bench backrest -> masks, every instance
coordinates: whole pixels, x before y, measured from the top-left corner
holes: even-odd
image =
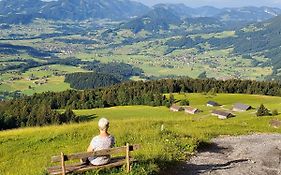
[[[106,149],[98,151],[90,152],[76,153],[67,155],[63,155],[64,157],[63,156],[64,161],[67,161],[77,159],[81,159],[89,157],[98,156],[102,156],[118,154],[122,153],[126,154],[126,151],[132,151],[140,149],[140,145],[139,144],[135,144],[133,145],[118,147],[116,147],[108,149]],[[51,159],[52,162],[61,162],[62,158],[62,156],[60,155],[58,156],[53,156]]]

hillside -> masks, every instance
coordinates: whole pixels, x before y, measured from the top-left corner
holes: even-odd
[[[0,42],[0,98],[10,98],[49,91],[63,91],[73,87],[86,88],[79,85],[74,85],[65,80],[66,75],[78,72],[92,72],[96,70],[103,73],[102,69],[108,71],[111,63],[125,63],[132,68],[137,69],[139,73],[131,73],[130,69],[123,70],[125,77],[121,80],[146,80],[166,78],[173,78],[181,76],[195,78],[201,77],[214,78],[221,80],[234,79],[241,79],[264,80],[279,79],[280,56],[279,45],[279,29],[280,17],[276,17],[267,21],[256,23],[257,20],[264,20],[279,14],[278,9],[266,7],[252,7],[220,9],[208,6],[197,8],[191,8],[181,4],[160,4],[150,8],[135,2],[123,0],[89,1],[60,0],[55,2],[25,0],[20,3],[16,0],[10,1],[0,1],[0,19],[1,23]],[[221,18],[222,12],[231,12],[232,17],[226,20]],[[101,86],[92,79],[87,84],[87,88]],[[96,61],[100,65],[107,64],[107,68],[100,68],[94,65]],[[113,74],[120,72],[121,66],[115,66]],[[88,79],[91,74],[85,74],[84,81]],[[30,2],[35,5],[30,7]],[[120,82],[115,80],[111,82]]]
[[[151,8],[137,2],[129,0],[97,0],[93,1],[89,0],[61,0],[53,1],[31,0],[2,0],[0,3],[0,16],[1,14],[0,23],[17,24],[26,24],[31,23],[31,21],[37,18],[56,20],[75,20],[82,21],[80,20],[99,19],[124,20],[134,17],[140,17],[146,14]],[[261,7],[225,8],[221,9],[209,6],[205,6],[197,8],[190,8],[183,4],[156,4],[153,9],[163,8],[170,12],[166,15],[173,13],[182,18],[191,17],[213,17],[225,21],[242,21],[253,22],[266,20],[276,16],[281,13],[281,10],[277,8],[265,7]]]
[[[280,24],[281,20],[281,16],[276,17],[271,19],[264,22],[249,25],[241,29],[236,31],[236,37],[232,38],[226,38],[217,40],[213,40],[212,44],[217,47],[226,48],[232,47],[234,48],[233,52],[236,54],[245,55],[263,55],[271,60],[263,65],[268,65],[273,66],[274,70],[278,70],[281,66],[280,57],[281,37],[279,37],[281,34],[281,27],[277,24]]]
[[[183,18],[190,17],[211,17],[216,18],[223,21],[243,21],[254,22],[263,21],[277,16],[281,13],[281,9],[277,8],[269,7],[251,7],[223,8],[217,8],[210,6],[204,6],[196,8],[187,7],[185,4],[158,4],[153,7],[157,8],[161,7],[173,12],[179,16]]]
[[[5,20],[2,21],[9,23],[20,23],[17,21],[12,21],[10,14],[17,14],[19,19],[26,15],[29,15],[29,19],[25,19],[28,20],[38,18],[42,18],[56,20],[64,20],[68,19],[73,20],[98,19],[112,19],[116,20],[127,19],[134,16],[138,16],[148,11],[149,9],[148,7],[140,3],[135,2],[128,0],[117,1],[115,0],[100,0],[96,1],[88,0],[64,0],[52,1],[48,2],[39,0],[2,0],[0,3],[0,13]],[[23,23],[27,23],[30,21],[25,21]],[[32,4],[32,6],[29,5]]]
[[[213,15],[217,17],[224,21],[258,21],[256,22],[267,20],[271,18],[275,17],[281,14],[281,10],[277,8],[263,7],[243,7],[241,8],[226,8],[224,9],[219,13],[215,15]]]
[[[267,117],[257,118],[254,114],[255,110],[241,113],[237,113],[236,117],[226,120],[219,120],[215,117],[210,115],[212,108],[206,107],[205,103],[210,100],[217,101],[224,105],[224,108],[230,109],[234,103],[239,102],[245,103],[251,105],[256,108],[262,103],[271,110],[277,108],[281,102],[280,97],[274,97],[251,95],[218,94],[213,96],[198,94],[174,94],[176,99],[188,99],[193,107],[197,107],[203,110],[204,112],[195,116],[184,114],[184,112],[174,113],[170,112],[168,108],[162,107],[132,106],[90,110],[78,110],[74,113],[91,121],[84,123],[59,126],[54,126],[27,128],[0,132],[0,174],[27,174],[31,175],[44,174],[45,168],[51,165],[50,160],[51,156],[57,155],[61,152],[69,153],[85,151],[93,135],[97,135],[96,123],[100,117],[107,117],[111,121],[110,128],[110,132],[116,137],[116,146],[121,146],[128,142],[131,143],[138,143],[142,145],[142,149],[134,155],[140,161],[133,166],[133,173],[143,175],[159,173],[160,170],[164,171],[169,165],[174,166],[177,161],[183,161],[189,158],[186,154],[192,153],[200,146],[206,145],[210,139],[222,135],[236,135],[249,134],[255,132],[264,133],[281,133],[280,128],[276,129],[268,125],[271,119],[281,119],[280,115],[275,117]],[[122,168],[110,171],[99,171],[99,174],[122,174]],[[164,131],[160,131],[163,124]],[[95,174],[98,172],[88,173],[89,174]]]
[[[145,15],[129,22],[122,26],[122,28],[129,29],[136,33],[140,32],[141,30],[145,30],[151,32],[157,32],[160,30],[169,30],[171,25],[174,25],[179,26],[182,22],[180,18],[181,17],[179,17],[171,12],[172,11],[167,10],[164,8],[159,7],[152,10]]]

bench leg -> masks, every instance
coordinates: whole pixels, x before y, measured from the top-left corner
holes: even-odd
[[[65,175],[66,173],[65,166],[64,153],[61,152],[61,163],[62,171],[62,175]]]
[[[127,142],[126,149],[126,172],[129,173],[130,171],[130,153],[129,155],[130,151],[129,149],[129,145]]]

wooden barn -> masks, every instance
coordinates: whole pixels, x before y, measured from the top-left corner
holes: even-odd
[[[184,109],[185,113],[192,114],[196,114],[201,112],[199,109],[190,107],[185,107]]]
[[[216,102],[212,101],[208,101],[207,104],[207,106],[211,107],[222,106]]]
[[[249,110],[253,108],[251,106],[239,103],[236,103],[233,107],[233,111],[243,112]]]
[[[170,111],[175,112],[183,111],[185,109],[183,107],[175,105],[174,103],[170,108]]]
[[[212,111],[212,115],[216,116],[220,119],[226,119],[232,117],[233,117],[235,116],[231,113],[226,111],[214,110]]]

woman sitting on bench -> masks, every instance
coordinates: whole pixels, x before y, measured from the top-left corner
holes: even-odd
[[[109,125],[109,121],[105,118],[101,118],[98,123],[98,125],[100,133],[99,135],[94,137],[91,142],[87,150],[89,152],[101,150],[105,149],[109,149],[113,147],[115,143],[115,139],[114,136],[110,135],[108,132]],[[106,164],[110,162],[110,155],[106,156],[90,157],[85,161],[84,159],[83,162],[90,163],[97,166]]]

